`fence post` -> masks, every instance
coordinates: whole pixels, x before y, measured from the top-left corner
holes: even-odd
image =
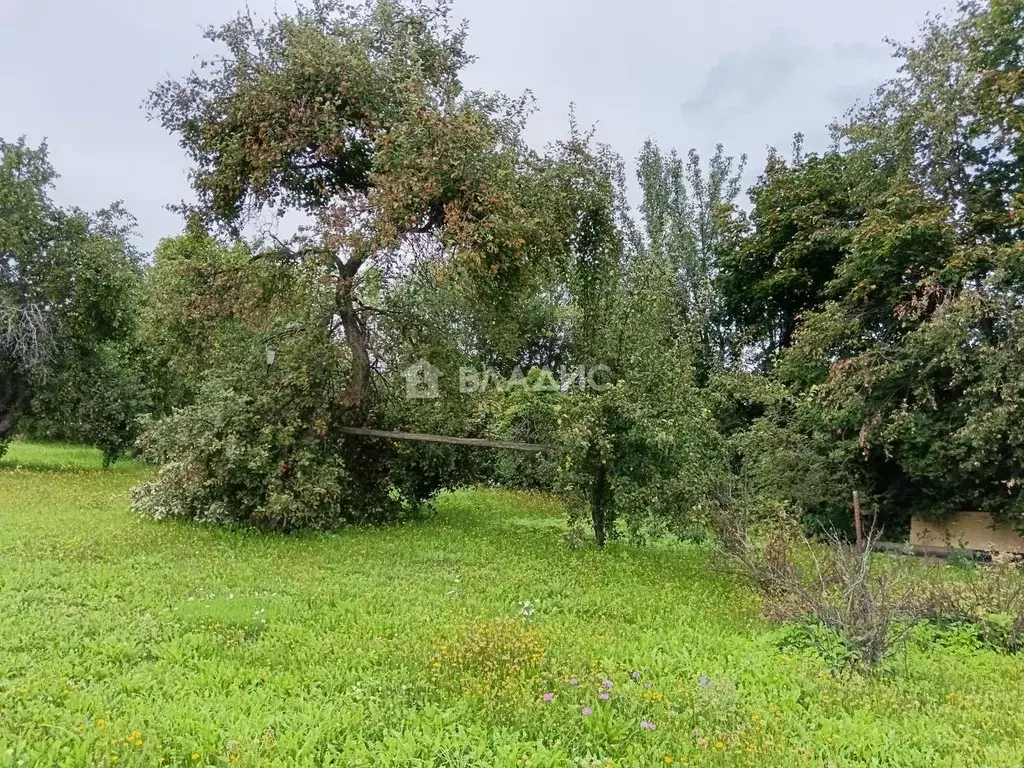
[[[858,491],[853,491],[854,517],[857,549],[859,554],[863,554],[864,549],[860,500]]]

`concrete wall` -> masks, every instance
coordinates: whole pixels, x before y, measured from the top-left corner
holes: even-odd
[[[942,523],[913,519],[911,529],[911,544],[917,546],[959,548],[992,552],[1008,552],[1024,554],[1024,540],[1013,528],[995,527],[990,515],[986,513],[971,512],[961,514]]]

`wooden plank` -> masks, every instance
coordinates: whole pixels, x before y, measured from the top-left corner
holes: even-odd
[[[929,521],[916,517],[912,518],[910,540],[912,544],[923,546],[957,548],[993,552],[1002,552],[1024,554],[1024,540],[1013,527],[998,523],[988,513],[978,512],[964,512],[947,518],[940,522]]]
[[[878,542],[873,546],[876,551],[905,555],[907,554],[919,557],[932,557],[946,559],[955,552],[966,557],[982,561],[991,560],[991,553],[983,551],[967,549],[952,549],[944,547],[923,546],[919,545]]]
[[[426,434],[368,429],[368,428],[345,427],[340,430],[347,434],[359,436],[387,439],[398,441],[408,441],[473,447],[490,448],[523,452],[542,453],[554,453],[557,449],[551,446],[473,438],[465,438]]]

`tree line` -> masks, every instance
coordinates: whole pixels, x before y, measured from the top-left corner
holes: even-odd
[[[110,461],[129,449],[160,468],[133,498],[141,514],[289,529],[394,520],[416,515],[439,490],[483,481],[559,492],[602,544],[610,537],[694,532],[716,506],[786,511],[812,530],[849,526],[852,490],[887,530],[898,533],[915,513],[934,517],[975,509],[1024,526],[1024,265],[1020,219],[1024,154],[1024,0],[965,3],[955,14],[928,20],[915,43],[895,48],[899,73],[833,125],[828,149],[809,153],[798,135],[788,153],[772,151],[754,187],[741,188],[746,157],[679,155],[648,142],[633,165],[571,120],[565,139],[539,150],[524,142],[529,100],[467,90],[460,77],[472,57],[448,3],[319,1],[266,21],[245,13],[206,33],[222,53],[186,78],[157,85],[147,102],[150,115],[177,137],[191,164],[195,201],[181,207],[186,229],[145,258],[131,246],[132,221],[119,206],[94,214],[58,208],[48,198],[56,177],[43,147],[0,143],[0,444],[17,432],[96,443]],[[441,378],[437,398],[408,398],[402,374],[421,359],[450,374],[466,367],[530,371],[520,386],[460,393],[456,374]],[[556,446],[555,453],[525,456],[447,446],[381,441],[351,434],[352,427],[514,440]],[[601,366],[614,373],[608,387],[530,387],[545,370]],[[259,223],[298,213],[304,225],[289,236]],[[635,208],[627,191],[633,166],[642,192]]]

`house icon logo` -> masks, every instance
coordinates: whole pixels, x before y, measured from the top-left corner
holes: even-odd
[[[442,371],[425,360],[421,359],[403,372],[406,386],[406,396],[410,399],[436,399],[440,397],[439,381],[442,375]]]

